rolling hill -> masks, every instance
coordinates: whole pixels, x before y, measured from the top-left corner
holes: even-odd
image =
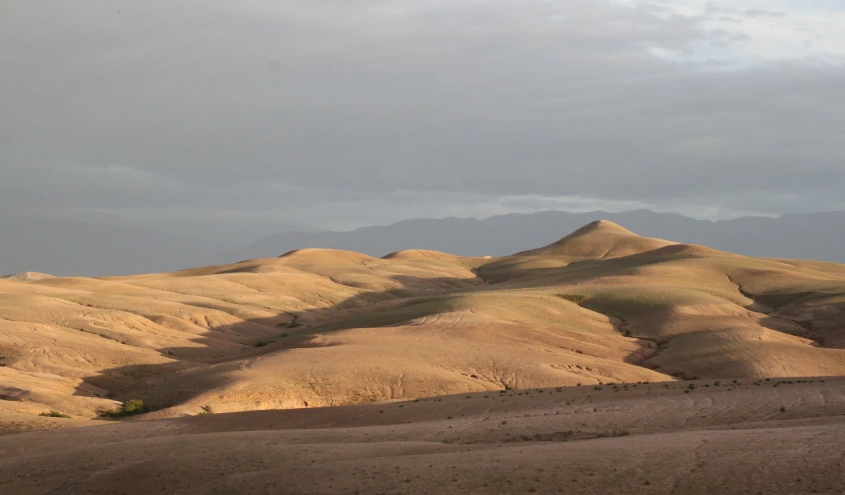
[[[55,421],[31,417],[32,412],[55,410],[88,420],[130,398],[139,398],[155,410],[149,417],[170,417],[199,413],[205,408],[221,412],[342,405],[506,389],[688,379],[760,378],[845,375],[845,266],[819,262],[750,258],[705,247],[642,237],[610,221],[596,221],[545,247],[499,258],[456,256],[424,250],[401,251],[379,258],[352,252],[318,249],[295,250],[280,257],[159,274],[91,279],[28,275],[0,281],[0,387],[6,412],[25,415],[32,424]]]
[[[427,250],[404,250],[378,258],[358,252],[302,248],[281,256],[158,274],[95,278],[64,278],[28,272],[0,280],[0,455],[0,493],[129,493],[139,483],[160,493],[698,493],[832,493],[843,490],[841,445],[845,438],[845,265],[801,260],[752,258],[707,247],[642,236],[604,219],[589,224],[549,245],[502,257],[465,257]],[[151,411],[115,422],[138,399]]]

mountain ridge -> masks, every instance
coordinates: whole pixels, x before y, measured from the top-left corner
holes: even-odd
[[[678,214],[635,210],[621,213],[594,212],[578,213],[547,211],[529,214],[509,214],[484,218],[411,219],[385,226],[364,227],[347,232],[282,232],[235,249],[228,248],[232,243],[231,236],[221,230],[218,243],[137,227],[59,220],[40,220],[0,223],[0,275],[28,272],[39,272],[62,276],[107,276],[162,272],[186,267],[231,263],[239,260],[273,257],[300,248],[330,248],[355,251],[377,257],[404,250],[432,250],[463,256],[504,256],[550,244],[558,240],[560,233],[573,231],[594,220],[607,219],[645,236],[690,244],[705,245],[718,250],[751,256],[815,260],[845,263],[845,251],[838,247],[845,244],[845,212],[789,214],[778,217],[746,217],[730,220],[698,220]]]
[[[578,213],[547,211],[528,214],[508,214],[479,219],[473,218],[413,219],[382,226],[363,227],[347,232],[324,231],[315,233],[287,232],[272,235],[243,247],[217,254],[203,260],[208,263],[223,263],[241,259],[277,256],[291,250],[304,247],[317,247],[350,250],[380,257],[393,252],[415,249],[445,252],[461,256],[504,256],[548,245],[558,240],[559,232],[571,232],[593,221],[603,219],[611,221],[644,236],[688,244],[704,245],[718,250],[750,256],[815,260],[845,263],[845,251],[836,246],[845,245],[845,212],[804,213],[784,215],[776,218],[764,217],[744,217],[728,220],[700,220],[673,213],[663,213],[646,210],[636,210],[628,212],[612,213],[601,211]]]
[[[674,243],[669,241],[641,236],[609,220],[598,220],[592,222],[551,244],[540,248],[516,253],[515,256],[565,256],[590,259],[623,257],[635,254],[651,251]]]

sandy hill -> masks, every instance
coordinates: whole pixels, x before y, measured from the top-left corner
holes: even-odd
[[[161,418],[200,414],[204,410],[222,412],[331,406],[527,388],[706,379],[746,379],[845,375],[845,268],[837,264],[750,258],[698,246],[641,237],[612,222],[593,222],[549,246],[503,258],[463,257],[422,250],[396,252],[383,258],[338,250],[302,249],[278,257],[158,274],[90,279],[25,277],[0,282],[0,417],[14,417],[14,431],[78,424],[37,415],[54,411],[72,416],[75,421],[96,421],[100,412],[137,397],[154,410],[144,417]]]
[[[675,243],[658,239],[642,237],[613,222],[605,220],[600,220],[591,223],[577,230],[571,234],[548,246],[519,253],[514,256],[564,256],[579,259],[616,258],[658,249]]]
[[[140,486],[158,493],[463,493],[841,493],[845,413],[845,266],[822,262],[750,258],[699,246],[645,238],[610,222],[594,222],[549,246],[503,258],[462,257],[426,250],[401,251],[381,258],[345,251],[304,248],[279,257],[133,277],[57,278],[28,273],[0,281],[0,494],[130,493]],[[134,404],[140,398],[151,411],[119,421],[106,413]]]

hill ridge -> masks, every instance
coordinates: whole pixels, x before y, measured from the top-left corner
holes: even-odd
[[[637,254],[676,244],[675,242],[641,236],[611,221],[603,219],[591,222],[557,241],[547,246],[518,253],[514,256],[563,256],[584,259],[593,259],[616,258]]]
[[[116,400],[143,399],[159,418],[198,413],[208,407],[217,412],[325,406],[529,387],[670,381],[697,377],[707,379],[845,375],[845,342],[840,325],[845,313],[845,267],[736,256],[704,247],[641,236],[611,221],[592,221],[544,248],[502,258],[462,257],[422,249],[410,250],[379,258],[352,251],[305,249],[283,256],[167,273],[122,277],[29,280],[26,284],[0,280],[0,392],[11,398],[0,405],[16,414],[59,412],[93,420]]]

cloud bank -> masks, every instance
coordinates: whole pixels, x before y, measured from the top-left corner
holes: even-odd
[[[320,228],[346,228],[419,216],[478,215],[556,208],[575,210],[647,207],[709,217],[842,209],[845,172],[845,7],[839,2],[770,2],[520,1],[516,0],[303,2],[246,0],[109,2],[83,1],[44,7],[26,1],[5,7],[0,20],[0,58],[5,74],[0,80],[0,208],[9,216],[28,214],[127,219],[153,225],[170,222],[313,226]]]

